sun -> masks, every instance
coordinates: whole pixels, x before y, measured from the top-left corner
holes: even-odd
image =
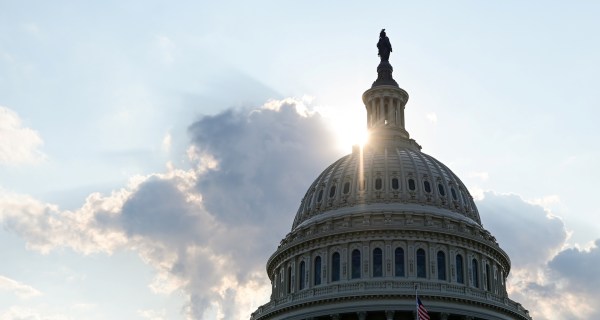
[[[337,142],[336,147],[341,150],[345,151],[352,150],[352,147],[356,145],[363,146],[368,142],[368,131],[366,127],[365,120],[366,116],[359,111],[352,112],[347,110],[344,112],[337,112],[335,117],[332,117],[328,119]]]

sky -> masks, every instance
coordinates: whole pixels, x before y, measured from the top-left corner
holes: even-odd
[[[535,319],[590,319],[600,316],[600,279],[594,271],[600,263],[600,210],[595,203],[600,176],[597,120],[600,116],[599,59],[600,3],[593,1],[499,1],[411,1],[366,3],[357,1],[99,1],[0,1],[0,320],[127,319],[248,319],[251,312],[269,300],[270,288],[264,265],[290,227],[302,196],[316,176],[336,159],[348,153],[364,131],[366,113],[360,97],[376,78],[378,33],[384,27],[394,48],[390,60],[397,83],[411,95],[406,108],[406,128],[426,152],[446,164],[462,179],[476,199],[484,227],[492,232],[512,259],[508,296],[524,305]]]

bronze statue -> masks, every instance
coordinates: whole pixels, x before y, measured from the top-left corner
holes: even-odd
[[[388,62],[389,60],[389,56],[392,51],[391,43],[390,42],[388,37],[386,36],[385,29],[382,29],[380,33],[380,37],[378,42],[377,45],[378,50],[378,54],[380,57],[382,62],[384,61]]]

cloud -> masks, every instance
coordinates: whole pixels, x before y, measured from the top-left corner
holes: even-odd
[[[135,250],[143,261],[155,268],[156,274],[148,289],[158,294],[184,293],[186,300],[182,309],[187,319],[201,319],[210,314],[222,319],[245,319],[257,307],[268,300],[270,286],[264,270],[265,262],[290,227],[301,197],[312,181],[327,165],[340,156],[330,147],[334,140],[320,115],[297,105],[295,100],[271,101],[263,107],[252,109],[230,109],[215,115],[203,117],[188,127],[191,141],[187,153],[191,168],[179,169],[169,164],[167,172],[133,177],[126,186],[107,195],[90,194],[81,208],[68,212],[28,196],[0,191],[0,223],[25,239],[29,248],[45,253],[61,248],[69,248],[83,254],[99,252],[110,254],[117,250]],[[508,284],[510,296],[528,308],[535,319],[584,319],[597,315],[599,308],[595,305],[598,283],[584,280],[594,276],[591,266],[598,266],[598,245],[587,250],[565,249],[567,234],[563,221],[541,206],[550,202],[529,203],[516,195],[482,192],[478,205],[484,223],[512,259],[512,269]],[[161,319],[163,313],[155,310],[140,310],[140,317]]]
[[[0,320],[65,320],[70,319],[64,315],[56,314],[50,314],[34,311],[29,308],[24,308],[16,306],[12,306],[7,310],[1,313],[0,314]]]
[[[6,107],[0,106],[0,165],[15,165],[37,163],[41,161],[46,157],[39,149],[43,143],[38,133],[32,129],[22,126],[21,120],[17,113]]]
[[[600,239],[595,241],[595,246],[587,250],[581,250],[577,248],[570,248],[561,252],[552,259],[548,264],[552,272],[553,276],[561,278],[565,281],[565,286],[572,291],[578,291],[594,297],[600,297],[600,278],[598,275],[598,266],[600,266]],[[600,312],[597,313],[600,317]]]
[[[525,267],[547,261],[555,255],[563,246],[567,238],[567,233],[563,221],[545,211],[543,207],[526,202],[518,196],[513,194],[499,194],[492,192],[484,192],[484,199],[477,203],[478,208],[482,215],[482,222],[497,239],[500,245],[509,255],[513,263],[518,266]]]
[[[17,281],[0,275],[0,290],[3,290],[12,292],[20,298],[26,299],[29,298],[41,295],[40,291],[28,285],[21,283]]]
[[[107,195],[90,194],[81,208],[73,211],[64,211],[53,205],[41,202],[29,196],[0,191],[0,222],[5,228],[18,234],[25,239],[29,248],[48,254],[58,248],[69,248],[83,254],[102,252],[110,254],[116,250],[135,250],[143,261],[156,269],[156,276],[148,288],[159,295],[181,290],[187,296],[183,311],[188,319],[200,319],[209,312],[223,319],[247,318],[256,307],[268,300],[270,285],[263,269],[267,259],[291,225],[302,195],[321,170],[340,155],[330,149],[333,139],[320,115],[297,107],[295,100],[287,100],[269,102],[266,106],[253,109],[230,109],[216,115],[203,117],[189,127],[191,143],[188,153],[192,169],[177,169],[170,165],[168,172],[133,177],[128,185]],[[161,315],[143,311],[146,317],[157,317]]]
[[[565,248],[568,235],[562,220],[552,215],[550,211],[539,204],[552,204],[554,201],[542,201],[528,202],[513,194],[499,194],[492,192],[484,192],[484,198],[477,203],[483,221],[490,232],[496,237],[499,244],[508,254],[512,261],[512,267],[507,285],[510,297],[527,307],[535,320],[576,319],[590,319],[600,317],[600,308],[597,304],[600,293],[600,283],[596,274],[596,266],[600,264],[600,256],[598,246],[600,240],[595,241],[597,245],[587,250]],[[551,196],[544,198],[555,199]]]
[[[435,112],[431,112],[426,114],[426,117],[431,123],[436,124],[437,124],[438,120],[437,114]]]

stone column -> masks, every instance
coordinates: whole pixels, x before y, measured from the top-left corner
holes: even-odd
[[[393,320],[395,311],[387,311],[385,312],[386,316],[386,320]]]

